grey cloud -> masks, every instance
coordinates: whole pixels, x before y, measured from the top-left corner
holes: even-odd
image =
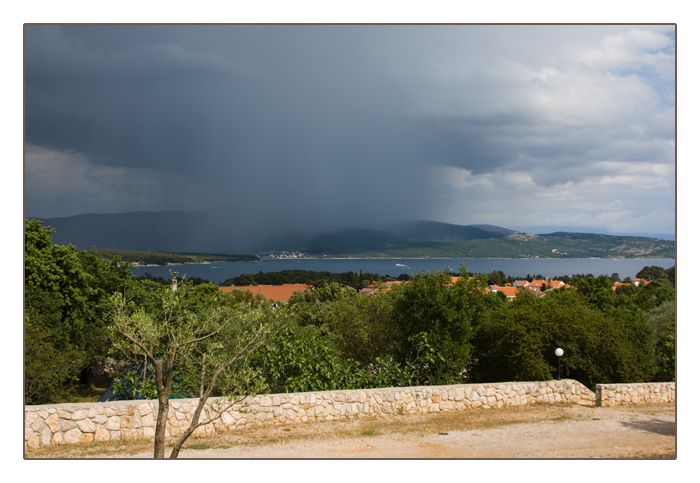
[[[670,85],[660,75],[651,80],[629,77],[621,87],[608,82],[613,74],[588,71],[585,53],[600,48],[603,38],[629,28],[610,26],[286,26],[243,25],[235,26],[66,26],[30,25],[25,27],[25,98],[27,143],[60,153],[75,152],[86,165],[123,170],[123,177],[140,176],[145,182],[123,185],[124,207],[138,204],[132,190],[151,185],[142,206],[190,206],[194,209],[218,205],[251,206],[288,223],[360,223],[398,217],[428,217],[440,220],[443,200],[454,196],[434,191],[427,182],[432,166],[453,166],[470,170],[474,175],[525,170],[543,187],[587,178],[587,167],[600,160],[670,162],[662,141],[675,133],[660,93]],[[582,89],[599,89],[600,105],[574,98]],[[557,84],[544,82],[546,71],[559,76]],[[615,97],[614,87],[629,94]],[[86,198],[86,213],[94,201]]]

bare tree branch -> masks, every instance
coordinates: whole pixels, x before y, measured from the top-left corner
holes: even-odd
[[[215,336],[219,334],[221,329],[217,329],[216,331],[207,335],[194,339],[179,344],[175,344],[174,346],[176,350],[187,345],[196,343],[207,339]]]
[[[129,341],[141,349],[147,357],[153,361],[157,360],[143,343],[121,329],[117,329],[117,332],[124,337]]]

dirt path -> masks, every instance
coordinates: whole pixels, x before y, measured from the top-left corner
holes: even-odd
[[[247,430],[209,438],[190,439],[181,453],[180,458],[274,458],[279,459],[320,458],[379,458],[383,459],[404,458],[418,459],[431,458],[674,458],[676,453],[676,432],[675,409],[671,404],[616,408],[599,408],[579,406],[546,406],[414,416],[399,416],[377,419],[365,419],[342,422],[312,423],[294,426]],[[92,446],[97,452],[74,451],[59,457],[118,458],[150,458],[151,448],[108,451]],[[36,453],[37,457],[53,457],[49,454]]]

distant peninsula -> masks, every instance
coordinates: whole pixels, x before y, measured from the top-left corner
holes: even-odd
[[[131,263],[137,266],[159,266],[170,265],[199,264],[221,262],[258,261],[261,259],[255,255],[241,254],[224,254],[190,253],[152,252],[119,250],[103,250],[97,249],[96,251],[102,258],[111,259],[115,256],[119,256],[123,261]]]

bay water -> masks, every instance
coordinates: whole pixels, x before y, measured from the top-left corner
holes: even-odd
[[[402,274],[441,271],[447,268],[454,273],[458,272],[460,264],[465,264],[469,273],[487,273],[500,270],[508,276],[524,278],[528,275],[541,275],[545,277],[570,276],[577,274],[610,275],[617,273],[621,279],[628,277],[634,278],[639,271],[646,266],[659,266],[665,269],[675,266],[675,259],[474,259],[439,259],[435,258],[425,259],[321,259],[307,258],[291,259],[265,259],[255,262],[230,262],[160,266],[142,266],[133,268],[133,273],[137,276],[143,276],[146,272],[157,277],[170,278],[171,271],[181,276],[202,278],[216,284],[243,274],[255,274],[259,272],[276,272],[286,270],[326,271],[333,273],[355,272],[372,273],[396,277]]]

